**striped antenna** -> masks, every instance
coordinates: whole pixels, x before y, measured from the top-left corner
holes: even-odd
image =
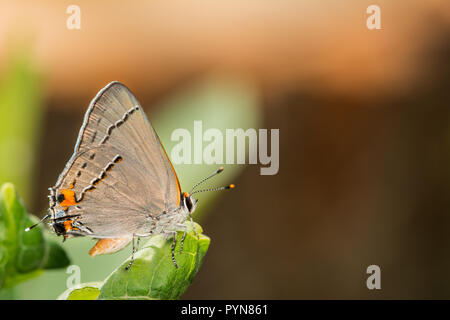
[[[189,195],[192,195],[197,193],[213,191],[217,191],[231,189],[235,188],[235,186],[234,184],[230,184],[230,185],[222,187],[218,187],[206,189],[195,191],[194,192]]]
[[[221,167],[213,173],[207,177],[203,179],[194,185],[189,193],[189,194],[193,194],[192,193],[195,189],[197,187],[206,181],[215,176],[223,172],[224,168],[225,167]],[[197,193],[199,192],[194,192]]]

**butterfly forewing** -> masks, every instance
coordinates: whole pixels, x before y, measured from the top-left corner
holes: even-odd
[[[151,219],[166,211],[174,210],[180,203],[180,191],[177,177],[157,135],[136,98],[123,84],[113,82],[100,91],[91,103],[85,117],[75,149],[75,153],[69,161],[54,188],[53,213],[64,209],[67,215],[80,215],[80,221],[91,229],[91,236],[100,237],[113,237],[142,232],[151,223]]]

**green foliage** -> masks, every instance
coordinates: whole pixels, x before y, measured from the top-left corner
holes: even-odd
[[[199,224],[194,225],[199,237],[195,234],[190,222],[184,222],[188,229],[184,243],[183,252],[179,254],[181,239],[183,232],[178,232],[175,258],[178,265],[178,270],[173,266],[171,255],[171,248],[172,240],[160,235],[152,236],[136,254],[134,263],[128,271],[124,269],[129,264],[129,259],[124,262],[102,283],[91,283],[83,284],[62,294],[59,299],[77,300],[82,299],[90,300],[97,299],[119,299],[123,300],[136,299],[178,299],[192,282],[209,247],[210,239],[202,233],[202,229]]]
[[[67,256],[60,246],[51,240],[48,240],[40,227],[35,228],[29,232],[24,232],[25,228],[30,226],[38,220],[34,217],[29,215],[18,196],[14,187],[12,184],[6,183],[0,188],[0,288],[10,288],[20,282],[41,274],[43,269],[48,269],[61,268],[69,265],[69,260]]]
[[[0,87],[0,184],[10,181],[13,182],[26,202],[30,202],[30,188],[33,177],[33,166],[40,136],[43,114],[42,106],[43,94],[43,77],[36,69],[30,56],[30,48],[24,44],[10,51],[6,51],[7,61],[5,70],[1,72]]]

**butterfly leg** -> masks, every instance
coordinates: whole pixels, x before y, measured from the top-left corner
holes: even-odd
[[[169,232],[172,236],[173,234],[172,248],[171,246],[172,256],[172,261],[175,267],[178,269],[178,266],[175,259],[175,248],[176,244],[177,232],[175,231],[171,231]]]
[[[129,263],[126,267],[125,269],[126,271],[130,269],[130,268],[134,262],[134,255],[137,250],[136,251],[135,240],[135,235],[133,235],[132,244],[132,254],[131,259]],[[138,236],[138,244],[140,239]]]
[[[183,248],[184,242],[187,232],[187,226],[183,224],[177,224],[177,227],[184,232],[182,237],[181,240],[180,245],[180,249],[179,253],[180,255],[183,251]]]
[[[196,229],[194,225],[194,221],[193,220],[192,215],[193,214],[189,213],[189,216],[192,227],[197,237],[198,240],[199,238],[199,234],[198,234]]]
[[[188,232],[184,231],[181,241],[180,245],[180,249],[179,253],[180,255],[183,251],[183,247],[184,241],[187,233]]]

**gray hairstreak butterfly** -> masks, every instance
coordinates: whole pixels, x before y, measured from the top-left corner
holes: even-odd
[[[121,250],[132,241],[133,245],[132,257],[127,269],[131,266],[136,249],[135,238],[161,234],[173,237],[172,248],[172,258],[174,266],[178,268],[174,253],[177,231],[185,231],[181,240],[181,253],[187,228],[183,223],[188,217],[192,220],[192,215],[198,202],[191,196],[198,192],[229,189],[235,185],[204,190],[194,191],[196,187],[215,175],[223,171],[222,167],[195,185],[189,193],[182,191],[175,171],[159,138],[136,98],[128,88],[119,82],[111,82],[97,94],[90,104],[85,116],[72,156],[53,187],[49,188],[49,213],[40,222],[50,219],[50,224],[56,234],[64,237],[63,241],[69,237],[86,236],[99,240],[89,252],[91,256],[111,253]],[[36,224],[26,230],[32,229]]]

